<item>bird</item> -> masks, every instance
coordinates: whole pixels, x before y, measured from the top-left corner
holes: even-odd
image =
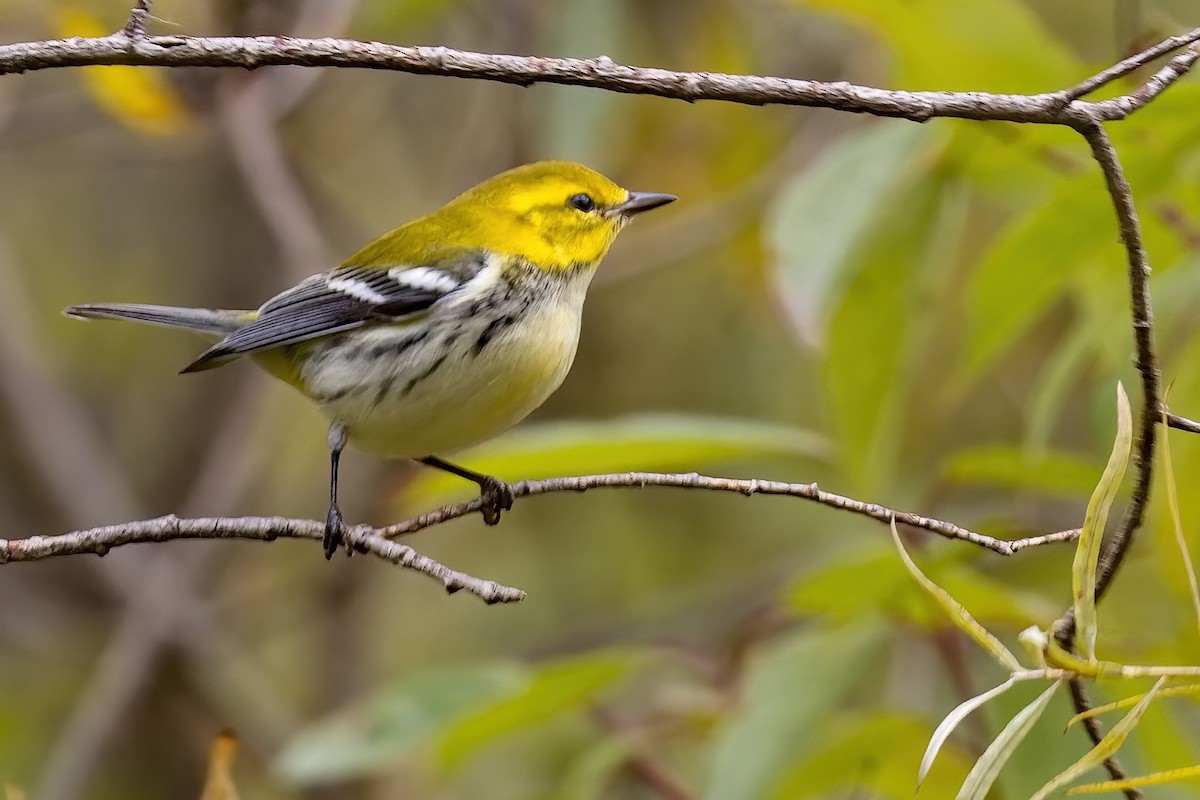
[[[338,470],[345,446],[383,456],[409,458],[477,483],[485,524],[496,525],[515,497],[506,482],[443,460],[442,455],[481,443],[509,429],[541,405],[563,383],[576,355],[585,295],[595,272],[619,232],[637,215],[677,200],[673,194],[629,191],[584,165],[565,161],[541,161],[509,169],[470,188],[435,211],[388,232],[331,269],[308,278],[267,300],[255,311],[121,303],[80,304],[63,309],[68,317],[117,319],[200,332],[218,340],[180,371],[198,373],[246,356],[311,399],[329,420],[329,504],[323,539],[324,556],[329,560],[343,542],[346,525],[338,504]]]

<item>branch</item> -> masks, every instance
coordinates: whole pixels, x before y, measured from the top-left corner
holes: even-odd
[[[1083,102],[1079,97],[1160,56],[1200,40],[1200,28],[1165,41],[1070,89],[1031,95],[997,94],[978,92],[912,92],[880,89],[841,82],[823,82],[788,78],[701,72],[683,72],[621,65],[604,56],[592,59],[554,58],[481,53],[440,47],[412,47],[333,38],[136,36],[143,1],[131,15],[126,31],[107,37],[24,42],[0,46],[0,75],[43,69],[97,65],[237,67],[249,69],[277,65],[379,69],[418,74],[488,80],[525,86],[537,83],[572,85],[688,101],[713,100],[752,105],[775,104],[825,108],[921,121],[937,117],[1073,125],[1084,115],[1098,119],[1123,119],[1187,72],[1193,61],[1174,62],[1140,93],[1098,103]]]
[[[620,473],[518,482],[511,487],[516,497],[565,492],[582,492],[594,489],[656,486],[738,493],[747,496],[761,494],[797,497],[887,523],[894,518],[897,522],[984,547],[1005,556],[1046,544],[1072,541],[1080,534],[1078,529],[1015,540],[998,539],[963,528],[953,523],[896,510],[820,490],[816,484],[794,484],[753,479],[745,480],[704,476],[696,474]],[[266,541],[282,537],[320,540],[323,536],[324,522],[273,517],[215,518],[182,519],[170,515],[159,518],[82,530],[55,536],[35,536],[24,539],[0,540],[0,564],[88,553],[104,556],[111,548],[128,544],[187,539],[237,538]],[[476,501],[450,505],[397,524],[377,529],[364,525],[354,526],[347,535],[348,546],[437,579],[452,593],[464,588],[489,603],[524,600],[524,591],[459,573],[391,539],[478,512],[482,502]]]
[[[1184,417],[1169,413],[1165,414],[1166,423],[1169,427],[1191,433],[1200,433],[1200,423]]]
[[[1142,386],[1142,407],[1133,449],[1135,482],[1125,514],[1111,537],[1104,543],[1097,568],[1095,596],[1097,602],[1105,594],[1129,550],[1135,533],[1142,524],[1151,486],[1156,427],[1162,418],[1162,406],[1159,397],[1160,375],[1155,348],[1152,307],[1149,284],[1150,267],[1130,186],[1120,161],[1108,135],[1098,118],[1082,122],[1077,128],[1090,145],[1094,158],[1101,168],[1118,220],[1121,240],[1126,250],[1130,291],[1132,324],[1136,356],[1135,360]],[[1065,649],[1072,651],[1076,626],[1073,609],[1068,609],[1053,626],[1056,638]],[[1078,678],[1071,678],[1072,697],[1077,713],[1083,713],[1090,709],[1090,703]],[[1124,772],[1114,757],[1105,760],[1105,767],[1114,780],[1122,780]],[[1092,743],[1098,745],[1103,737],[1103,727],[1098,723],[1085,726]],[[1124,792],[1128,800],[1139,800],[1141,793],[1130,788]],[[1196,60],[1193,53],[1188,66]]]
[[[1161,57],[1200,41],[1200,27],[1184,34],[1168,38],[1140,52],[1125,59],[1082,82],[1065,93],[1072,100],[1081,98],[1112,82],[1128,75],[1155,60]]]
[[[146,37],[145,29],[148,21],[153,0],[137,0],[131,11],[120,34],[130,39],[142,39]]]
[[[1156,430],[1161,419],[1160,374],[1156,353],[1149,279],[1151,270],[1131,189],[1115,150],[1103,126],[1097,121],[1080,129],[1092,149],[1093,155],[1101,169],[1118,218],[1121,240],[1126,250],[1131,299],[1132,326],[1136,353],[1135,362],[1142,384],[1142,408],[1133,448],[1135,480],[1129,504],[1119,526],[1102,550],[1097,575],[1096,600],[1103,596],[1124,559],[1137,529],[1141,526],[1151,487]]]
[[[581,492],[602,488],[644,488],[648,486],[691,489],[737,493],[748,497],[757,494],[789,496],[868,517],[887,525],[894,518],[898,523],[930,531],[946,538],[961,540],[1009,556],[1023,549],[1050,543],[1075,541],[1079,534],[1078,529],[1064,531],[1016,540],[1004,540],[969,530],[953,523],[850,498],[821,490],[816,483],[802,484],[754,479],[737,479],[706,476],[694,473],[680,474],[631,472],[572,477],[564,477],[515,483],[511,487],[516,498],[562,492]],[[382,537],[393,538],[418,531],[478,511],[482,505],[479,499],[470,502],[450,505],[377,531]]]
[[[159,518],[83,530],[55,536],[36,536],[25,539],[0,541],[0,564],[19,561],[31,561],[55,556],[90,553],[103,556],[113,547],[127,544],[187,539],[235,538],[269,541],[282,537],[321,540],[324,532],[324,523],[311,520],[298,520],[275,517],[214,518],[182,519],[170,515]],[[387,540],[371,527],[361,525],[350,528],[346,534],[346,542],[357,551],[371,554],[400,566],[415,570],[438,580],[450,593],[465,589],[488,603],[520,601],[526,596],[523,591],[454,571],[405,545]]]

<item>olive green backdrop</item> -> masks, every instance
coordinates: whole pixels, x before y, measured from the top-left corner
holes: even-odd
[[[1125,262],[1108,196],[1081,138],[1068,130],[938,120],[922,125],[811,110],[678,102],[565,87],[528,87],[354,70],[98,70],[0,77],[0,536],[18,538],[165,514],[323,516],[327,465],[324,424],[299,396],[243,363],[200,375],[174,375],[204,344],[183,333],[62,319],[61,306],[104,299],[246,308],[493,173],[548,156],[581,160],[633,189],[674,192],[681,200],[623,234],[596,280],[574,371],[549,404],[507,438],[459,459],[514,479],[639,468],[797,481],[1008,536],[1076,527],[1112,443],[1114,381],[1133,385]],[[496,608],[370,558],[323,560],[316,543],[179,542],[0,568],[0,781],[63,798],[199,797],[210,740],[226,726],[241,738],[235,774],[243,798],[910,798],[924,741],[946,711],[1004,676],[926,600],[894,554],[884,526],[794,499],[630,489],[524,499],[492,530],[474,516],[420,533],[413,546],[456,568],[528,590],[527,602]],[[1200,24],[1191,1],[821,0],[766,2],[431,0],[160,2],[152,32],[329,35],[522,54],[608,56],[623,64],[845,80],[894,88],[1034,92],[1064,88],[1152,41]],[[1200,117],[1200,84],[1187,79],[1127,122],[1111,126],[1146,227],[1164,372],[1174,411],[1200,415]],[[1197,663],[1200,645],[1160,485],[1139,543],[1102,609],[1101,657],[1129,662]],[[1070,547],[1047,547],[1010,558],[918,534],[908,541],[922,566],[1010,644],[1024,626],[1048,624],[1069,601]],[[471,494],[474,489],[407,465],[348,455],[342,508],[349,518],[383,524]],[[122,25],[125,1],[0,0],[0,38],[11,41],[110,31]],[[1063,693],[1000,778],[995,798],[1023,799],[1086,749]],[[1153,708],[1125,758],[1135,773],[1200,761],[1196,707],[1179,699]],[[981,748],[1038,688],[1030,685],[971,718],[945,749],[920,796],[949,798]],[[1185,529],[1200,523],[1200,439],[1173,434]],[[1153,796],[1197,797],[1186,784]]]

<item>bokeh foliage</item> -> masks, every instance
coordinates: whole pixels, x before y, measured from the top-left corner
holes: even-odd
[[[326,466],[324,425],[302,400],[245,365],[176,378],[199,344],[180,334],[62,320],[60,306],[97,299],[246,307],[492,173],[534,158],[579,158],[633,188],[676,192],[682,201],[624,233],[596,283],[575,368],[564,387],[525,427],[461,460],[512,477],[661,468],[804,482],[998,534],[1077,527],[1112,440],[1112,383],[1134,385],[1124,260],[1110,203],[1083,141],[1069,130],[937,120],[921,126],[810,110],[681,103],[564,87],[522,87],[361,71],[167,71],[103,68],[0,78],[0,520],[9,538],[167,513],[322,515]],[[624,490],[523,500],[496,530],[472,517],[422,533],[413,545],[456,567],[527,589],[528,602],[491,608],[366,558],[324,560],[298,543],[180,543],[0,570],[0,779],[36,789],[69,746],[63,733],[100,694],[96,673],[157,625],[171,629],[108,730],[81,797],[197,796],[211,737],[230,726],[241,740],[235,776],[243,797],[652,798],[646,760],[704,798],[910,797],[924,741],[947,709],[1002,677],[925,597],[894,554],[884,527],[795,500]],[[152,29],[199,34],[293,32],[544,55],[607,55],[621,63],[849,80],[898,88],[1039,92],[1069,85],[1144,43],[1200,24],[1200,13],[1183,0],[1054,0],[799,0],[795,2],[439,0],[304,2],[159,0]],[[1200,415],[1200,328],[1191,309],[1200,294],[1200,83],[1185,81],[1111,133],[1129,171],[1155,270],[1156,321],[1172,408]],[[1197,663],[1200,647],[1160,490],[1145,530],[1101,612],[1106,657],[1124,662]],[[1024,626],[1048,623],[1069,601],[1070,547],[1025,552],[1011,559],[919,535],[909,541],[924,570],[1009,643]],[[381,524],[469,490],[400,464],[348,457],[344,511]],[[1000,778],[996,797],[1025,798],[1086,749],[1061,692]],[[119,28],[126,1],[0,0],[0,32],[12,41]],[[1195,709],[1184,699],[1152,707],[1124,755],[1138,772],[1200,761]],[[997,729],[1037,693],[1021,686],[964,725],[941,754],[921,796],[949,797]],[[1200,520],[1200,441],[1181,435],[1172,444],[1185,529]],[[275,146],[294,187],[255,198]],[[250,116],[266,105],[279,115],[258,127]],[[284,207],[298,198],[317,228]],[[1197,796],[1184,784],[1156,797]]]

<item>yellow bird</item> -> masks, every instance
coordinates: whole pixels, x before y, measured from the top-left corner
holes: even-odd
[[[181,371],[199,372],[247,355],[316,402],[330,421],[328,440],[331,456],[330,503],[323,546],[329,559],[342,541],[343,523],[337,500],[338,463],[345,443],[385,456],[412,458],[478,483],[486,522],[495,525],[514,497],[504,481],[448,463],[436,455],[474,445],[502,433],[539,407],[563,381],[575,357],[584,298],[593,275],[619,231],[638,213],[675,201],[674,195],[626,191],[592,169],[571,162],[545,161],[519,167],[485,180],[434,212],[387,233],[332,270],[311,277],[268,300],[256,311],[204,309],[118,303],[75,305],[64,310],[71,317],[122,319],[193,330],[222,338]]]

